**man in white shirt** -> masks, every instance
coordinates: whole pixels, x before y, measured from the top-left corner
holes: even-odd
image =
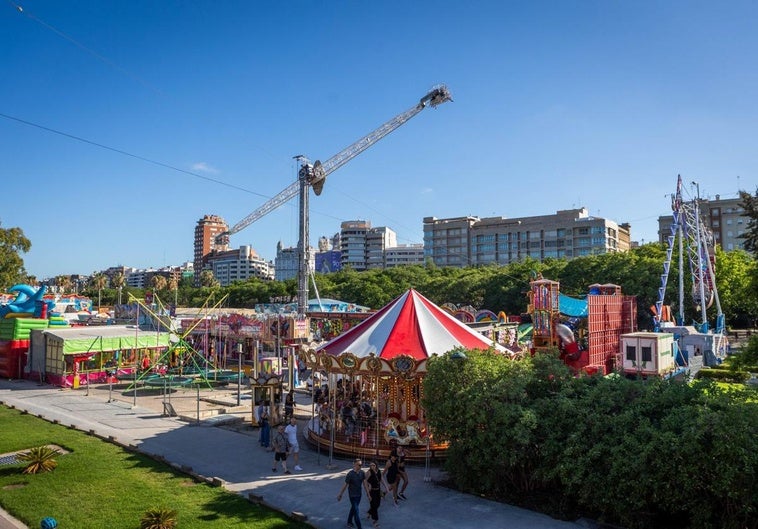
[[[302,469],[299,465],[299,446],[297,432],[297,422],[294,416],[290,420],[290,424],[285,427],[285,434],[287,435],[290,448],[290,453],[292,454],[294,463],[294,471],[302,471]]]

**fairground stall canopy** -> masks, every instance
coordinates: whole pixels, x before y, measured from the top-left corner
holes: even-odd
[[[321,411],[311,424],[310,439],[316,443],[328,438],[331,446],[341,453],[365,456],[386,454],[392,445],[399,444],[409,447],[411,458],[423,457],[424,452],[416,449],[427,449],[428,439],[423,410],[420,406],[427,361],[432,355],[441,355],[457,348],[486,350],[491,348],[508,355],[510,351],[473,330],[417,292],[411,289],[355,327],[318,348],[304,352],[309,366],[326,373],[328,382],[324,396],[315,396]]]

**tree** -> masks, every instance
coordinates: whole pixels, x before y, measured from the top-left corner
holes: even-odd
[[[741,237],[745,239],[744,246],[744,250],[751,252],[758,258],[758,189],[757,187],[755,196],[750,195],[750,193],[740,190],[739,194],[742,201],[741,205],[745,212],[745,214],[749,219],[745,232]]]
[[[758,261],[744,250],[736,250],[725,252],[718,248],[716,254],[716,266],[717,286],[723,313],[726,321],[731,327],[741,328],[754,326],[754,322],[758,320]]]
[[[163,290],[167,287],[168,283],[167,279],[163,276],[159,275],[154,275],[151,279],[151,286],[157,291]]]
[[[102,294],[102,290],[107,287],[108,283],[108,278],[105,274],[99,273],[94,277],[92,282],[93,286],[98,292],[98,310],[100,309],[101,303]]]
[[[200,275],[200,280],[201,286],[206,287],[215,287],[219,286],[219,282],[216,279],[211,270],[203,270]]]
[[[55,278],[55,282],[56,286],[60,288],[61,293],[65,293],[71,289],[72,282],[70,276],[60,275]]]
[[[0,225],[0,288],[3,292],[15,284],[27,281],[27,275],[24,266],[24,262],[20,254],[28,252],[31,248],[31,243],[29,239],[25,237],[21,228],[16,227],[5,229]]]
[[[111,279],[111,283],[113,287],[117,289],[118,293],[118,303],[120,306],[122,299],[122,290],[125,284],[125,278],[123,273],[120,272],[115,274]]]
[[[176,307],[178,304],[178,293],[180,280],[176,273],[172,273],[168,281],[168,286],[170,290],[174,291],[174,306]]]

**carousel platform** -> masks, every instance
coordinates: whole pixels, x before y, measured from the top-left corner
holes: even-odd
[[[337,431],[333,434],[328,428],[321,428],[317,419],[309,419],[306,424],[304,430],[304,437],[312,448],[327,452],[332,448],[335,455],[351,458],[359,457],[365,460],[376,459],[382,467],[393,448],[399,442],[394,437],[388,436],[386,428],[380,427],[378,434],[375,426],[359,429],[350,435]],[[426,438],[411,439],[402,443],[406,454],[406,462],[413,464],[421,464],[438,462],[444,459],[447,446],[443,445],[428,444]]]

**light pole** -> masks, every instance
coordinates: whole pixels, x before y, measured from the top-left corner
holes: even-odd
[[[241,400],[241,385],[242,363],[242,356],[243,346],[241,342],[238,342],[237,345],[238,363],[237,386],[237,406],[240,406]]]

